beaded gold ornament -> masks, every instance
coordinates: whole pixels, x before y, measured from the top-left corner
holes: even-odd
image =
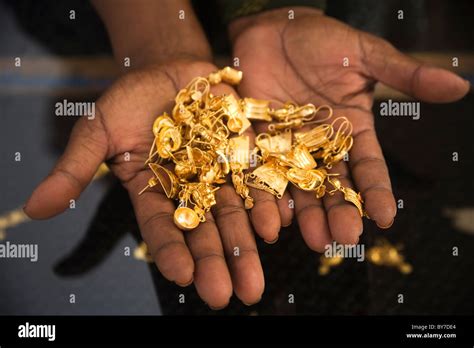
[[[339,117],[329,124],[324,122],[332,118],[332,108],[326,105],[316,107],[312,104],[298,105],[288,102],[278,109],[271,108],[270,101],[251,98],[237,99],[233,94],[214,96],[211,92],[211,86],[223,82],[234,86],[242,80],[242,72],[227,67],[207,76],[195,78],[177,94],[171,115],[165,113],[157,117],[152,127],[154,139],[146,164],[153,174],[140,194],[153,187],[159,185],[168,198],[178,200],[178,206],[174,214],[174,222],[181,230],[191,230],[206,220],[206,214],[216,202],[215,193],[230,175],[236,193],[242,197],[246,209],[252,209],[254,201],[250,194],[249,186],[260,189],[282,198],[289,182],[302,190],[314,192],[317,198],[341,192],[345,200],[355,205],[361,216],[367,216],[361,196],[349,187],[343,187],[336,174],[327,172],[345,157],[352,145],[352,125],[346,117]],[[268,133],[260,133],[255,140],[255,148],[251,149],[249,136],[244,134],[253,122],[268,122]],[[256,159],[256,168],[251,169],[250,156]],[[324,111],[328,114],[320,119],[316,118]],[[310,128],[313,123],[318,125]]]

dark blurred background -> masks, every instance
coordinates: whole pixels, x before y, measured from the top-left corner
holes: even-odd
[[[17,223],[13,217],[37,183],[46,175],[65,146],[74,118],[54,117],[54,104],[66,98],[70,100],[93,101],[117,76],[106,34],[100,21],[87,1],[10,0],[0,2],[0,231],[2,242],[39,244],[39,261],[33,264],[26,260],[0,259],[0,314],[213,314],[197,296],[193,287],[179,288],[165,281],[152,266],[138,256],[139,235],[127,194],[112,178],[105,177],[95,181],[78,200],[77,208],[49,221]],[[377,86],[374,108],[377,130],[389,167],[396,198],[404,201],[394,225],[386,232],[366,220],[363,241],[367,250],[383,239],[402,248],[401,252],[413,269],[410,274],[403,274],[395,268],[346,260],[326,275],[319,275],[320,255],[307,250],[295,224],[283,230],[277,245],[258,243],[266,277],[266,290],[260,304],[248,307],[233,299],[230,306],[217,314],[474,314],[474,281],[472,275],[474,256],[473,148],[472,143],[474,100],[472,93],[457,103],[446,105],[421,104],[421,119],[378,117],[380,101],[406,98],[383,86]],[[453,70],[474,83],[473,21],[474,5],[473,1],[423,1],[329,0],[326,13],[356,27],[384,37],[402,50],[427,62]],[[221,63],[230,57],[226,36],[212,1],[194,1]],[[14,57],[22,57],[22,69],[14,68]],[[70,9],[76,10],[76,20],[69,20]],[[179,304],[180,293],[186,294],[186,304]],[[452,67],[453,56],[459,58],[459,67]],[[295,304],[288,304],[288,294],[294,294]],[[459,153],[459,161],[452,162],[453,151]],[[21,162],[14,161],[16,151],[21,153]],[[403,10],[404,20],[397,19],[398,10]],[[75,294],[76,303],[70,304],[70,294]],[[459,256],[453,256],[453,246],[459,249]],[[400,293],[405,301],[399,303]]]

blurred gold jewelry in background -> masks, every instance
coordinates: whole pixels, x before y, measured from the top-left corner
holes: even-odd
[[[6,237],[6,229],[14,227],[22,223],[26,222],[30,220],[26,214],[24,213],[23,208],[20,208],[13,210],[3,214],[0,217],[0,241],[5,239]]]
[[[412,265],[405,261],[405,258],[400,251],[404,248],[400,245],[394,246],[387,240],[382,238],[376,240],[374,245],[368,249],[365,256],[368,261],[376,266],[396,268],[401,273],[407,275],[413,271]],[[330,257],[326,257],[323,253],[320,257],[320,265],[318,271],[320,275],[327,275],[331,269],[340,265],[344,258],[342,255],[337,255]]]
[[[367,259],[372,263],[379,266],[384,266],[393,267],[397,269],[404,274],[410,274],[414,268],[410,264],[406,262],[404,256],[400,253],[403,248],[401,245],[394,246],[389,243],[386,239],[381,239],[376,242],[374,246],[368,250],[367,255]]]
[[[367,261],[376,266],[393,268],[397,270],[402,274],[407,275],[413,272],[413,266],[405,260],[405,257],[401,254],[402,246],[400,245],[395,246],[391,244],[385,239],[381,238],[376,240],[374,245],[367,250],[366,257]],[[319,259],[319,266],[318,273],[322,276],[328,275],[332,269],[342,264],[345,258],[341,255],[336,255],[332,257],[326,257],[323,253]],[[134,258],[145,262],[152,263],[153,259],[149,253],[145,242],[141,242],[134,251]]]

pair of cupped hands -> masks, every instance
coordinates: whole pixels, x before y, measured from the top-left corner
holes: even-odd
[[[25,206],[25,213],[33,219],[51,218],[68,208],[70,199],[76,199],[89,184],[100,164],[106,161],[113,173],[128,190],[142,235],[156,264],[163,276],[181,286],[194,284],[200,297],[213,309],[225,308],[233,293],[245,304],[250,305],[259,301],[264,291],[264,276],[253,231],[268,243],[276,243],[281,229],[296,219],[303,237],[309,248],[319,252],[334,240],[346,244],[356,244],[363,230],[363,224],[356,208],[338,194],[317,200],[314,193],[302,191],[290,186],[281,200],[263,191],[251,190],[256,205],[248,212],[230,183],[223,185],[216,193],[217,203],[207,217],[207,221],[194,230],[187,232],[180,231],[173,222],[174,203],[158,188],[138,196],[151,174],[144,165],[153,139],[151,127],[155,118],[172,107],[176,93],[194,77],[205,76],[218,69],[210,61],[179,55],[159,64],[147,64],[124,74],[96,101],[96,119],[81,118],[74,127],[67,148],[48,177],[36,188]],[[349,161],[339,163],[333,170],[339,173],[343,184],[361,192],[369,217],[381,228],[391,227],[396,214],[396,205],[385,160],[376,135],[372,110],[374,84],[379,81],[417,99],[435,103],[456,101],[469,91],[469,83],[451,72],[422,64],[403,54],[386,41],[353,28],[310,8],[300,9],[296,18],[288,19],[288,10],[276,10],[236,20],[229,26],[234,56],[238,58],[244,77],[237,89],[222,84],[214,87],[213,94],[234,93],[242,97],[250,97],[282,102],[291,101],[298,103],[329,104],[337,116],[345,116],[352,122],[354,142]],[[267,130],[264,124],[255,124],[249,133],[254,135]],[[124,153],[130,153],[130,161],[125,160]]]

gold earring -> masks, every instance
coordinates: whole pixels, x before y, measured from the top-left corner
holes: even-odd
[[[153,142],[145,162],[153,174],[145,188],[139,193],[160,184],[167,197],[180,200],[174,215],[175,224],[182,230],[191,230],[206,220],[205,214],[216,204],[215,193],[230,173],[234,189],[244,200],[247,210],[253,206],[253,199],[250,195],[249,187],[254,187],[271,193],[281,199],[289,181],[301,190],[314,191],[317,199],[340,190],[347,201],[351,202],[364,214],[362,197],[351,189],[344,187],[326,171],[341,160],[352,146],[352,125],[346,117],[339,117],[330,123],[324,122],[331,118],[334,110],[328,105],[315,106],[311,104],[299,105],[288,101],[280,108],[274,109],[270,107],[270,101],[250,98],[238,99],[233,94],[216,96],[211,93],[211,86],[219,83],[238,84],[242,78],[242,72],[227,67],[210,74],[207,78],[196,77],[177,93],[171,114],[164,113],[157,117],[152,127]],[[269,132],[257,135],[254,148],[250,154],[250,140],[243,133],[251,124],[251,120],[269,122]],[[250,155],[255,157],[260,166],[250,172]],[[293,129],[315,124],[310,130],[301,129],[294,133]],[[327,191],[325,182],[331,183],[333,190]],[[168,164],[175,166],[173,170],[168,170],[163,165]]]

